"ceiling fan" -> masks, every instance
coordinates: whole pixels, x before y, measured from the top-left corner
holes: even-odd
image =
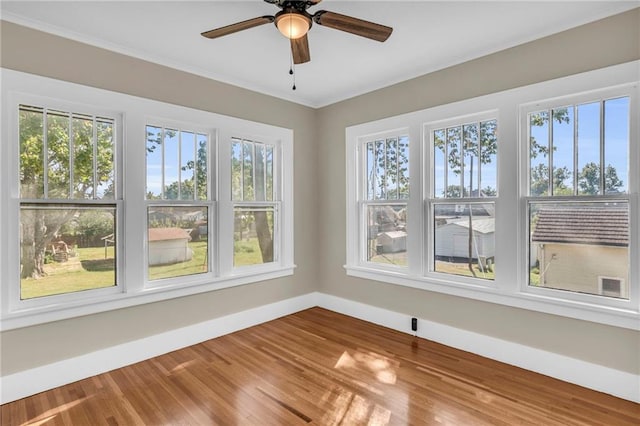
[[[392,33],[393,28],[353,17],[333,12],[322,10],[316,12],[312,15],[308,13],[307,9],[318,4],[322,0],[263,0],[282,9],[273,16],[268,15],[255,18],[200,33],[204,37],[212,39],[273,22],[280,32],[286,37],[290,39],[293,62],[298,65],[310,61],[310,55],[307,34],[313,23],[364,37],[381,42],[385,41]]]

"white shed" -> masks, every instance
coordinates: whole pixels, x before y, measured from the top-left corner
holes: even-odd
[[[406,241],[407,233],[404,231],[388,231],[380,234],[377,238],[377,244],[381,253],[394,253],[406,251]]]
[[[191,260],[193,256],[193,252],[188,243],[191,239],[188,231],[178,228],[148,228],[149,252],[149,266],[178,263]]]
[[[451,220],[443,225],[436,227],[435,236],[435,252],[436,258],[446,259],[447,258],[468,258],[469,246],[469,222],[468,218]],[[482,217],[473,219],[473,234],[472,259],[487,258],[493,258],[495,255],[495,243],[494,239],[495,227],[495,217]]]

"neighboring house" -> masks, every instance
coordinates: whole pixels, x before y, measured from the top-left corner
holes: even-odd
[[[149,254],[149,266],[169,264],[183,262],[191,260],[193,256],[193,252],[188,244],[191,239],[189,232],[179,228],[148,228]]]
[[[442,260],[461,259],[468,259],[469,251],[469,221],[468,217],[459,217],[459,218],[437,221],[435,236],[435,251],[436,259]],[[473,217],[472,222],[473,234],[472,249],[472,259],[477,260],[481,259],[483,262],[488,259],[492,261],[495,255],[495,241],[494,237],[495,229],[495,217],[480,216],[480,218]]]
[[[404,231],[390,231],[388,232],[384,232],[378,235],[377,240],[378,253],[394,253],[406,251],[406,241],[407,233]]]
[[[539,282],[540,286],[585,293],[625,298],[629,297],[628,288],[629,240],[629,217],[627,208],[611,207],[607,208],[551,208],[541,209],[537,215],[537,221],[531,237],[531,250],[538,262],[540,274]]]

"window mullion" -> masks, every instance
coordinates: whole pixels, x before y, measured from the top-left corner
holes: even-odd
[[[49,167],[48,130],[48,111],[45,107],[43,110],[43,168],[43,198],[47,199],[49,198],[48,189],[48,171]]]
[[[98,173],[98,138],[97,121],[95,116],[93,116],[92,136],[93,156],[92,162],[93,164],[93,199],[97,199]]]
[[[600,156],[599,172],[600,190],[600,195],[604,195],[606,193],[605,188],[605,102],[604,100],[599,103],[599,108],[600,132],[599,136]]]
[[[160,199],[166,199],[165,194],[165,159],[166,129],[162,126],[161,135],[161,161],[162,165],[161,166],[161,182]]]
[[[553,188],[554,188],[553,159],[553,150],[554,146],[553,139],[553,118],[554,110],[550,108],[547,112],[548,116],[548,151],[549,155],[548,164],[548,194],[553,197],[554,193]]]

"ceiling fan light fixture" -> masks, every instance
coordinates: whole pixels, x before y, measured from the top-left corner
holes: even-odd
[[[299,12],[284,11],[277,14],[275,18],[275,24],[280,32],[286,37],[290,39],[297,39],[304,36],[310,29],[312,22],[310,18]]]

